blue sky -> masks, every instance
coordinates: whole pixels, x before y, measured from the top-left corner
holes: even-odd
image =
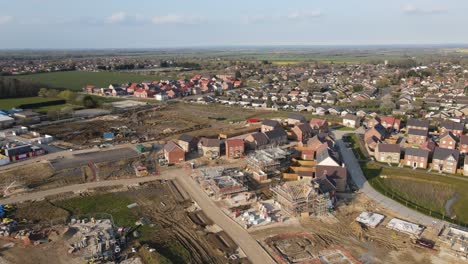
[[[82,0],[78,1],[64,0],[0,0],[0,49],[21,48],[152,48],[212,46],[265,45],[360,45],[391,44],[468,44],[468,1],[464,0],[284,0],[239,0],[235,1],[215,0]]]

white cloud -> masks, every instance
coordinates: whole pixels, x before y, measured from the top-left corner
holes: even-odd
[[[321,12],[317,11],[314,11],[310,12],[293,12],[287,15],[287,18],[290,19],[307,19],[321,16],[322,14]]]
[[[304,21],[312,19],[318,17],[322,16],[322,13],[319,11],[314,11],[304,12],[296,11],[285,15],[268,15],[258,14],[250,16],[245,16],[244,18],[244,22],[248,24],[262,23],[267,22],[275,22],[287,20],[292,21]]]
[[[447,10],[443,8],[437,7],[427,8],[429,7],[418,7],[412,4],[407,4],[402,7],[402,9],[403,13],[408,14],[416,15],[433,14],[439,14],[447,12]]]
[[[0,15],[0,25],[2,25],[10,23],[13,19],[13,17],[12,16],[4,15]]]
[[[199,17],[188,16],[178,15],[164,15],[162,16],[156,16],[151,18],[151,22],[154,24],[158,25],[165,24],[197,24],[201,22],[203,20]]]
[[[108,24],[109,23],[113,24],[116,23],[121,23],[125,21],[128,17],[127,13],[123,12],[118,12],[114,13],[105,19]]]

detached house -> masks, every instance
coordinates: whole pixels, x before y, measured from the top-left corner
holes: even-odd
[[[262,121],[261,132],[265,133],[265,132],[273,130],[281,127],[280,123],[279,122],[275,120],[266,119]]]
[[[428,164],[429,156],[429,151],[424,149],[417,148],[407,148],[405,151],[404,164],[405,166],[409,166],[415,168],[419,168],[426,169]]]
[[[382,126],[384,127],[391,132],[395,131],[399,131],[401,127],[401,120],[391,116],[383,116],[380,118]]]
[[[375,150],[375,156],[376,160],[380,162],[393,163],[399,163],[400,161],[400,156],[401,152],[400,145],[398,144],[384,144],[380,143],[382,144],[377,144],[377,146]]]
[[[453,133],[449,131],[440,136],[439,141],[439,147],[441,148],[452,149],[456,149],[456,144],[457,146],[458,139]]]
[[[334,166],[318,165],[316,168],[315,176],[317,179],[321,179],[325,178],[329,180],[336,188],[336,191],[340,192],[344,192],[346,191],[347,179],[347,171],[345,167],[339,166]]]
[[[232,139],[228,139],[225,141],[226,153],[227,158],[239,158],[243,156],[244,152],[244,140],[240,139],[234,139],[236,138]]]
[[[437,171],[455,174],[458,167],[459,155],[459,151],[457,150],[442,148],[437,147],[434,151],[432,165],[432,169]]]
[[[408,120],[406,127],[408,131],[410,129],[424,130],[428,131],[429,129],[429,121],[423,120],[413,119]]]
[[[386,130],[379,122],[378,124],[371,128],[367,131],[365,132],[364,139],[366,141],[370,138],[375,138],[381,141],[385,139],[387,131]]]
[[[350,114],[346,114],[343,118],[343,125],[350,128],[358,128],[360,125],[360,118],[358,116]]]
[[[219,139],[203,138],[201,138],[198,144],[198,149],[200,153],[201,154],[208,157],[213,158],[219,157],[221,153],[220,152],[220,145],[221,143]]]
[[[300,142],[303,142],[312,137],[313,133],[312,129],[309,124],[305,123],[300,123],[302,124],[296,124],[291,130],[292,134],[294,139]]]
[[[180,163],[185,161],[185,151],[178,145],[172,141],[169,141],[164,147],[164,156],[166,160],[169,164],[175,164]]]
[[[184,134],[180,136],[178,140],[178,144],[181,146],[184,151],[188,153],[192,152],[197,151],[198,139],[198,138],[185,134]]]
[[[279,146],[287,143],[288,142],[287,135],[286,131],[281,127],[268,131],[264,133],[267,138],[268,138],[269,144],[270,145],[275,146]]]
[[[421,146],[422,145],[426,142],[428,134],[428,130],[424,130],[420,129],[410,128],[409,130],[408,128],[408,133],[407,142],[410,144],[417,145]]]
[[[267,137],[264,133],[258,132],[251,134],[244,139],[247,149],[252,150],[264,149],[265,148],[269,145],[269,141]]]
[[[288,125],[295,125],[297,123],[306,123],[307,121],[305,117],[299,114],[292,113],[288,115],[287,121]]]
[[[328,132],[329,130],[328,122],[325,120],[316,118],[312,118],[309,122],[311,128],[316,132]]]
[[[445,122],[441,122],[439,128],[441,134],[443,134],[447,132],[451,132],[457,137],[461,136],[463,134],[464,128],[463,124],[455,122],[449,121],[443,121]]]
[[[462,135],[461,137],[460,135],[459,149],[461,153],[468,153],[468,135]]]

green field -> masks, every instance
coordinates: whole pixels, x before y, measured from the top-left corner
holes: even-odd
[[[56,88],[61,88],[79,91],[85,86],[89,84],[98,87],[107,87],[111,84],[121,84],[131,82],[152,81],[158,79],[158,76],[141,75],[132,73],[112,72],[97,72],[75,71],[70,71],[66,72],[59,72],[12,76],[7,78],[14,78],[22,80],[26,80],[43,84]]]
[[[59,98],[52,98],[32,97],[25,97],[21,98],[16,98],[0,99],[0,109],[10,109],[14,107],[17,107],[24,104],[40,103],[45,102],[59,100]]]
[[[73,105],[74,104],[70,104],[66,103],[68,104],[55,105],[51,106],[46,106],[35,109],[34,110],[35,112],[42,113],[47,113],[48,111],[55,110],[60,110],[64,108],[68,107],[74,110],[80,109],[84,107],[81,106]]]
[[[468,194],[466,191],[468,187],[468,181],[460,176],[449,176],[437,175],[428,173],[424,170],[417,170],[386,167],[376,163],[370,162],[361,165],[364,173],[369,182],[375,189],[389,197],[409,207],[430,215],[440,218],[447,217],[444,207],[445,203],[457,193],[460,195],[451,208],[454,216],[453,220],[446,218],[446,220],[463,225],[468,225],[468,210],[466,210],[466,205],[468,201]]]

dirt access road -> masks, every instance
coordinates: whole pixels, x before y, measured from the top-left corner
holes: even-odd
[[[56,195],[69,192],[76,192],[85,191],[89,189],[100,187],[124,185],[129,185],[153,181],[162,179],[171,180],[176,180],[180,185],[200,207],[210,219],[224,230],[236,243],[243,251],[252,263],[271,264],[275,263],[269,255],[251,235],[244,229],[236,223],[229,217],[222,212],[189,175],[192,171],[184,169],[172,169],[164,172],[159,176],[154,176],[95,182],[72,185],[62,187],[38,192],[32,192],[6,198],[0,199],[0,203],[4,204],[13,203],[17,203],[32,200],[40,200],[52,195]]]

